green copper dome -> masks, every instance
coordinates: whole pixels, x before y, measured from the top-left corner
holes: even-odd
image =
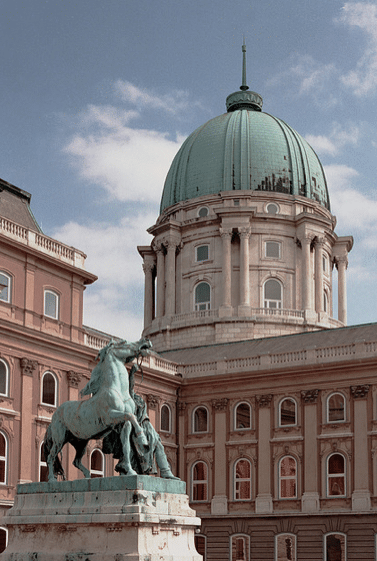
[[[323,168],[317,156],[311,147],[299,134],[283,121],[261,111],[257,104],[254,92],[237,92],[228,96],[228,113],[224,114],[212,119],[193,132],[185,141],[174,159],[166,179],[161,202],[161,211],[176,203],[205,195],[216,194],[222,191],[243,190],[277,192],[307,197],[318,202],[327,209],[330,209],[329,197]],[[252,101],[236,99],[242,97],[250,96]]]

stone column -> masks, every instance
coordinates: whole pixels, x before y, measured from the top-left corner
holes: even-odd
[[[227,514],[227,464],[226,443],[227,425],[226,427],[227,408],[228,398],[212,399],[212,404],[214,416],[214,433],[215,437],[214,456],[214,467],[215,471],[214,482],[214,491],[211,503],[211,514]]]
[[[153,273],[155,266],[154,262],[149,260],[145,260],[143,264],[143,270],[145,275],[144,296],[144,328],[148,327],[151,323],[153,319],[154,305],[154,290]]]
[[[71,370],[66,373],[68,385],[68,401],[78,401],[78,388],[82,378],[82,374]],[[65,455],[63,456],[64,460],[67,460],[67,464],[63,466],[67,471],[67,479],[71,481],[76,479],[79,477],[77,468],[73,465],[73,461],[75,457],[75,450],[73,446],[67,445]],[[69,454],[67,459],[66,454]]]
[[[181,479],[185,479],[185,451],[184,447],[185,439],[185,425],[186,419],[185,414],[187,407],[187,403],[179,399],[177,404],[178,410],[178,433],[179,437],[178,440],[179,444],[178,453],[178,469],[177,474]]]
[[[239,234],[241,242],[240,247],[240,304],[241,308],[246,308],[245,313],[250,306],[250,284],[249,261],[249,240],[251,232],[250,227],[243,227],[239,229]]]
[[[165,260],[164,249],[160,241],[159,243],[155,244],[154,249],[157,256],[157,290],[156,313],[156,317],[160,318],[164,316],[165,312]]]
[[[324,298],[323,271],[323,261],[322,263],[323,254],[324,238],[317,238],[315,248],[315,311],[319,313],[323,312],[324,310],[323,302]]]
[[[221,308],[223,312],[223,316],[231,313],[231,242],[232,230],[230,229],[220,228],[220,233],[222,240],[222,299]]]
[[[311,237],[305,237],[301,240],[302,248],[302,306],[304,310],[308,310],[312,309],[312,275],[311,258],[311,254],[310,250],[312,241]]]
[[[173,240],[167,240],[164,244],[167,249],[166,266],[166,298],[165,300],[166,304],[165,311],[166,315],[175,315],[175,303],[176,295],[175,297],[176,267],[176,253],[177,243]]]
[[[255,510],[257,514],[263,514],[272,513],[273,507],[271,488],[271,453],[270,449],[271,427],[271,417],[270,406],[272,399],[272,394],[255,396],[258,406],[258,491],[255,503]]]
[[[346,280],[346,271],[348,263],[348,260],[346,256],[336,258],[336,265],[338,272],[338,320],[345,324],[347,323],[347,303]]]
[[[319,477],[318,468],[317,433],[317,401],[319,389],[302,391],[301,395],[304,405],[304,472],[303,491],[301,503],[302,511],[308,513],[319,511],[320,507],[318,485]]]
[[[32,474],[32,463],[31,459],[35,454],[34,439],[32,434],[34,425],[33,404],[33,376],[38,364],[36,361],[25,358],[20,359],[21,375],[21,409],[22,413],[21,417],[20,438],[20,463],[18,483],[26,483],[34,480],[34,474]],[[27,458],[29,461],[22,461],[22,458]],[[36,463],[39,467],[39,456]]]
[[[371,508],[371,501],[369,485],[369,470],[370,460],[368,446],[368,435],[367,400],[369,389],[369,385],[360,385],[358,386],[350,386],[351,394],[353,398],[354,412],[354,451],[353,455],[354,463],[353,467],[354,481],[354,488],[352,494],[352,511],[369,511]]]

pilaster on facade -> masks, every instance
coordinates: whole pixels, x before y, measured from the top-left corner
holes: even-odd
[[[221,278],[222,290],[222,299],[219,312],[221,316],[225,316],[232,315],[231,294],[232,285],[231,284],[232,275],[231,264],[231,250],[232,228],[228,228],[220,227],[220,234],[222,241],[222,274]]]

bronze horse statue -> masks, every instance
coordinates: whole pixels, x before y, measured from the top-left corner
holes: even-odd
[[[137,342],[131,344],[124,340],[118,342],[112,341],[102,349],[97,356],[99,362],[92,371],[91,378],[79,395],[92,395],[88,400],[80,401],[68,401],[59,406],[53,415],[44,440],[44,452],[49,471],[48,476],[49,481],[55,480],[57,475],[64,477],[64,471],[58,455],[66,443],[70,443],[76,449],[76,453],[73,465],[82,471],[86,478],[90,478],[90,472],[81,462],[89,440],[103,438],[111,432],[117,425],[121,426],[120,437],[122,448],[122,456],[115,469],[121,473],[128,475],[137,474],[131,465],[130,456],[130,435],[133,427],[138,446],[146,451],[149,447],[148,441],[135,415],[135,403],[130,394],[129,377],[125,364],[147,355],[152,346],[149,339],[144,338]]]

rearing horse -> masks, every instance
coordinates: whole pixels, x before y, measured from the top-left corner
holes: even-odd
[[[58,456],[62,448],[68,442],[76,448],[76,454],[73,465],[82,471],[86,478],[90,478],[90,472],[81,462],[89,439],[104,438],[117,424],[125,422],[121,432],[121,439],[123,451],[123,457],[117,466],[117,471],[130,475],[136,474],[130,464],[130,435],[133,426],[137,440],[142,449],[148,450],[148,441],[135,416],[135,404],[129,393],[129,376],[124,363],[130,362],[135,358],[146,355],[151,347],[150,341],[144,338],[135,343],[128,343],[124,340],[119,342],[112,341],[98,353],[97,358],[99,362],[92,371],[91,378],[79,395],[93,394],[87,401],[68,401],[59,406],[53,415],[51,422],[46,432],[44,443],[44,452],[49,471],[48,476],[49,481],[55,480],[58,473],[64,477],[64,471]]]

